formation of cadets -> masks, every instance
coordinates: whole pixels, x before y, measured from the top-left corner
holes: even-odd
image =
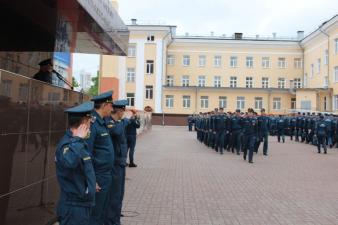
[[[136,129],[140,127],[140,120],[134,115],[125,116],[125,106],[129,103],[125,100],[112,101],[112,92],[107,92],[93,98],[91,102],[87,102],[75,107],[65,110],[68,115],[68,128],[65,134],[59,142],[55,154],[56,172],[60,188],[60,195],[57,210],[58,221],[60,225],[121,225],[120,219],[122,215],[122,203],[123,201],[128,148],[130,149],[130,167],[137,167],[133,161],[133,157],[136,140]]]
[[[239,110],[233,113],[229,112],[225,113],[222,107],[211,112],[201,113],[198,115],[192,115],[188,117],[188,123],[189,131],[193,131],[193,126],[197,132],[197,138],[200,142],[213,149],[218,153],[223,154],[225,150],[239,155],[243,152],[243,159],[246,160],[248,156],[249,163],[253,163],[253,153],[258,151],[260,144],[263,143],[263,155],[268,156],[268,141],[269,135],[277,137],[278,142],[285,142],[285,136],[289,136],[291,140],[317,146],[318,153],[321,153],[321,148],[325,149],[323,154],[327,154],[327,145],[331,148],[334,146],[338,149],[338,118],[331,114],[300,113],[289,115],[269,115],[265,114],[265,109],[262,109],[259,116],[251,107],[244,114]]]

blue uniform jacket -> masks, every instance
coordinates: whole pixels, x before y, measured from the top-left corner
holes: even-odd
[[[135,118],[136,119],[130,119],[130,122],[126,128],[126,134],[129,135],[137,135],[137,129],[140,128],[140,123],[139,119]]]
[[[82,138],[77,137],[73,137],[70,130],[67,130],[66,134],[62,138],[58,144],[55,155],[56,172],[61,191],[60,192],[60,196],[59,207],[62,207],[62,204],[90,207],[95,206],[95,200],[96,182],[94,170],[87,144]]]

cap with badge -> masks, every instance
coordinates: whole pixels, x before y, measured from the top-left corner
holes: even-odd
[[[53,64],[51,59],[50,58],[45,60],[44,60],[38,63],[40,64],[37,65],[42,66],[51,65],[52,67]]]
[[[109,92],[105,92],[99,95],[93,97],[91,100],[92,101],[96,103],[112,103],[112,99],[113,91],[107,91]]]
[[[65,112],[66,113],[71,117],[91,117],[91,111],[93,110],[94,106],[93,107],[93,102],[86,102],[77,106],[66,109]]]
[[[126,105],[128,105],[128,100],[117,100],[113,102],[113,108],[120,108],[125,109]]]

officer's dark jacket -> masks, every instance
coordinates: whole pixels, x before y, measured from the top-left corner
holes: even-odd
[[[102,174],[111,173],[113,167],[114,157],[114,149],[113,144],[108,131],[106,123],[103,118],[101,118],[99,114],[94,110],[91,114],[96,118],[94,123],[92,123],[90,131],[91,131],[90,137],[87,141],[87,143],[93,159],[93,163],[96,174]]]
[[[77,137],[73,137],[69,129],[58,143],[55,155],[56,171],[58,182],[59,182],[61,191],[60,196],[60,204],[64,204],[82,206],[90,207],[95,205],[95,199],[96,183],[95,174],[87,144],[82,138]]]
[[[319,136],[326,136],[328,133],[328,129],[327,124],[325,120],[319,120],[316,125],[316,135]]]
[[[243,134],[246,135],[253,135],[257,136],[258,134],[258,119],[255,117],[246,117],[242,120]]]
[[[280,130],[285,129],[286,123],[285,119],[283,118],[278,118],[277,121],[277,129]]]
[[[38,80],[48,83],[52,84],[52,73],[48,72],[44,72],[40,71],[39,72],[35,74],[33,78],[37,80]]]
[[[260,132],[267,132],[269,131],[270,123],[270,118],[268,116],[262,115],[258,117],[258,123]]]
[[[225,130],[226,128],[226,116],[224,115],[217,115],[216,117],[215,115],[214,122],[215,131],[217,132],[221,132]]]
[[[241,128],[242,119],[241,117],[236,115],[237,116],[233,116],[231,119],[231,129],[232,131],[236,131],[241,130],[242,126]]]
[[[295,128],[297,124],[297,118],[293,117],[292,117],[290,121],[290,126],[291,128]]]
[[[126,127],[129,125],[130,121],[129,119],[124,119],[116,121],[114,120],[110,117],[105,119],[106,120],[108,129],[114,146],[115,152],[115,159],[114,161],[115,165],[126,166],[127,154],[128,149],[127,146],[126,131]]]
[[[140,128],[140,122],[138,118],[134,118],[136,119],[130,119],[130,122],[126,128],[126,135],[137,135],[137,129]]]

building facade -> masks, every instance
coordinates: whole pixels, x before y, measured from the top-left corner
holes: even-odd
[[[233,111],[237,109],[245,110],[250,107],[259,110],[264,107],[269,114],[284,114],[299,111],[319,111],[338,112],[338,14],[309,35],[304,38],[304,33],[300,31],[294,39],[282,39],[275,36],[268,38],[244,38],[241,33],[237,33],[230,37],[209,35],[211,36],[176,36],[175,31],[176,26],[150,25],[139,25],[135,19],[129,27],[130,35],[128,57],[102,56],[100,70],[101,92],[111,88],[113,84],[118,85],[119,97],[128,99],[130,108],[143,109],[149,105],[155,113],[167,115],[183,115],[211,111],[215,108],[222,107],[227,111]]]

